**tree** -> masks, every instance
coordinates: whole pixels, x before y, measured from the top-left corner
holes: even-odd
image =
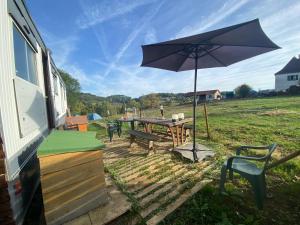
[[[66,86],[67,98],[68,103],[68,107],[73,111],[77,107],[78,110],[78,105],[76,107],[76,104],[78,104],[78,99],[80,94],[80,89],[81,89],[79,81],[71,76],[71,75],[63,70],[59,69],[59,72]]]
[[[236,88],[235,89],[235,94],[238,96],[236,97],[244,98],[249,97],[251,93],[252,89],[249,85],[245,84],[243,84],[241,85]]]
[[[160,102],[160,98],[158,94],[151,94],[147,95],[140,97],[140,101],[141,105],[144,109],[149,108],[153,108],[158,107]]]

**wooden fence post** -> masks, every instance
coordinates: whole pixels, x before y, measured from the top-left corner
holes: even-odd
[[[208,117],[206,104],[204,101],[204,112],[206,125],[207,137],[209,139],[210,139],[209,126],[208,121]]]

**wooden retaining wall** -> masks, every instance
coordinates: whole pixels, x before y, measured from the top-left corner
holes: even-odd
[[[45,217],[48,225],[61,224],[86,213],[102,204],[108,203],[108,196],[105,182],[104,167],[102,157],[102,151],[91,151],[67,153],[39,157],[41,172],[41,180]]]

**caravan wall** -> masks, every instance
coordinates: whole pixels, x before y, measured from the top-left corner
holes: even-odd
[[[4,176],[0,175],[6,183],[1,186],[0,199],[0,224],[10,223],[15,224],[22,224],[27,209],[31,201],[33,195],[39,183],[39,167],[36,155],[36,150],[39,145],[48,134],[51,128],[63,125],[67,109],[66,88],[50,55],[39,33],[30,16],[23,0],[1,0],[0,3],[0,76],[0,130],[2,158],[0,162],[4,165],[2,171]]]

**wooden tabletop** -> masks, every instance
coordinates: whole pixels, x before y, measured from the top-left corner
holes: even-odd
[[[182,120],[178,120],[175,122],[174,122],[170,119],[151,118],[150,118],[136,118],[135,121],[139,121],[140,122],[154,124],[163,126],[172,127],[184,124],[190,122],[194,121],[193,120],[192,118],[186,118]]]

